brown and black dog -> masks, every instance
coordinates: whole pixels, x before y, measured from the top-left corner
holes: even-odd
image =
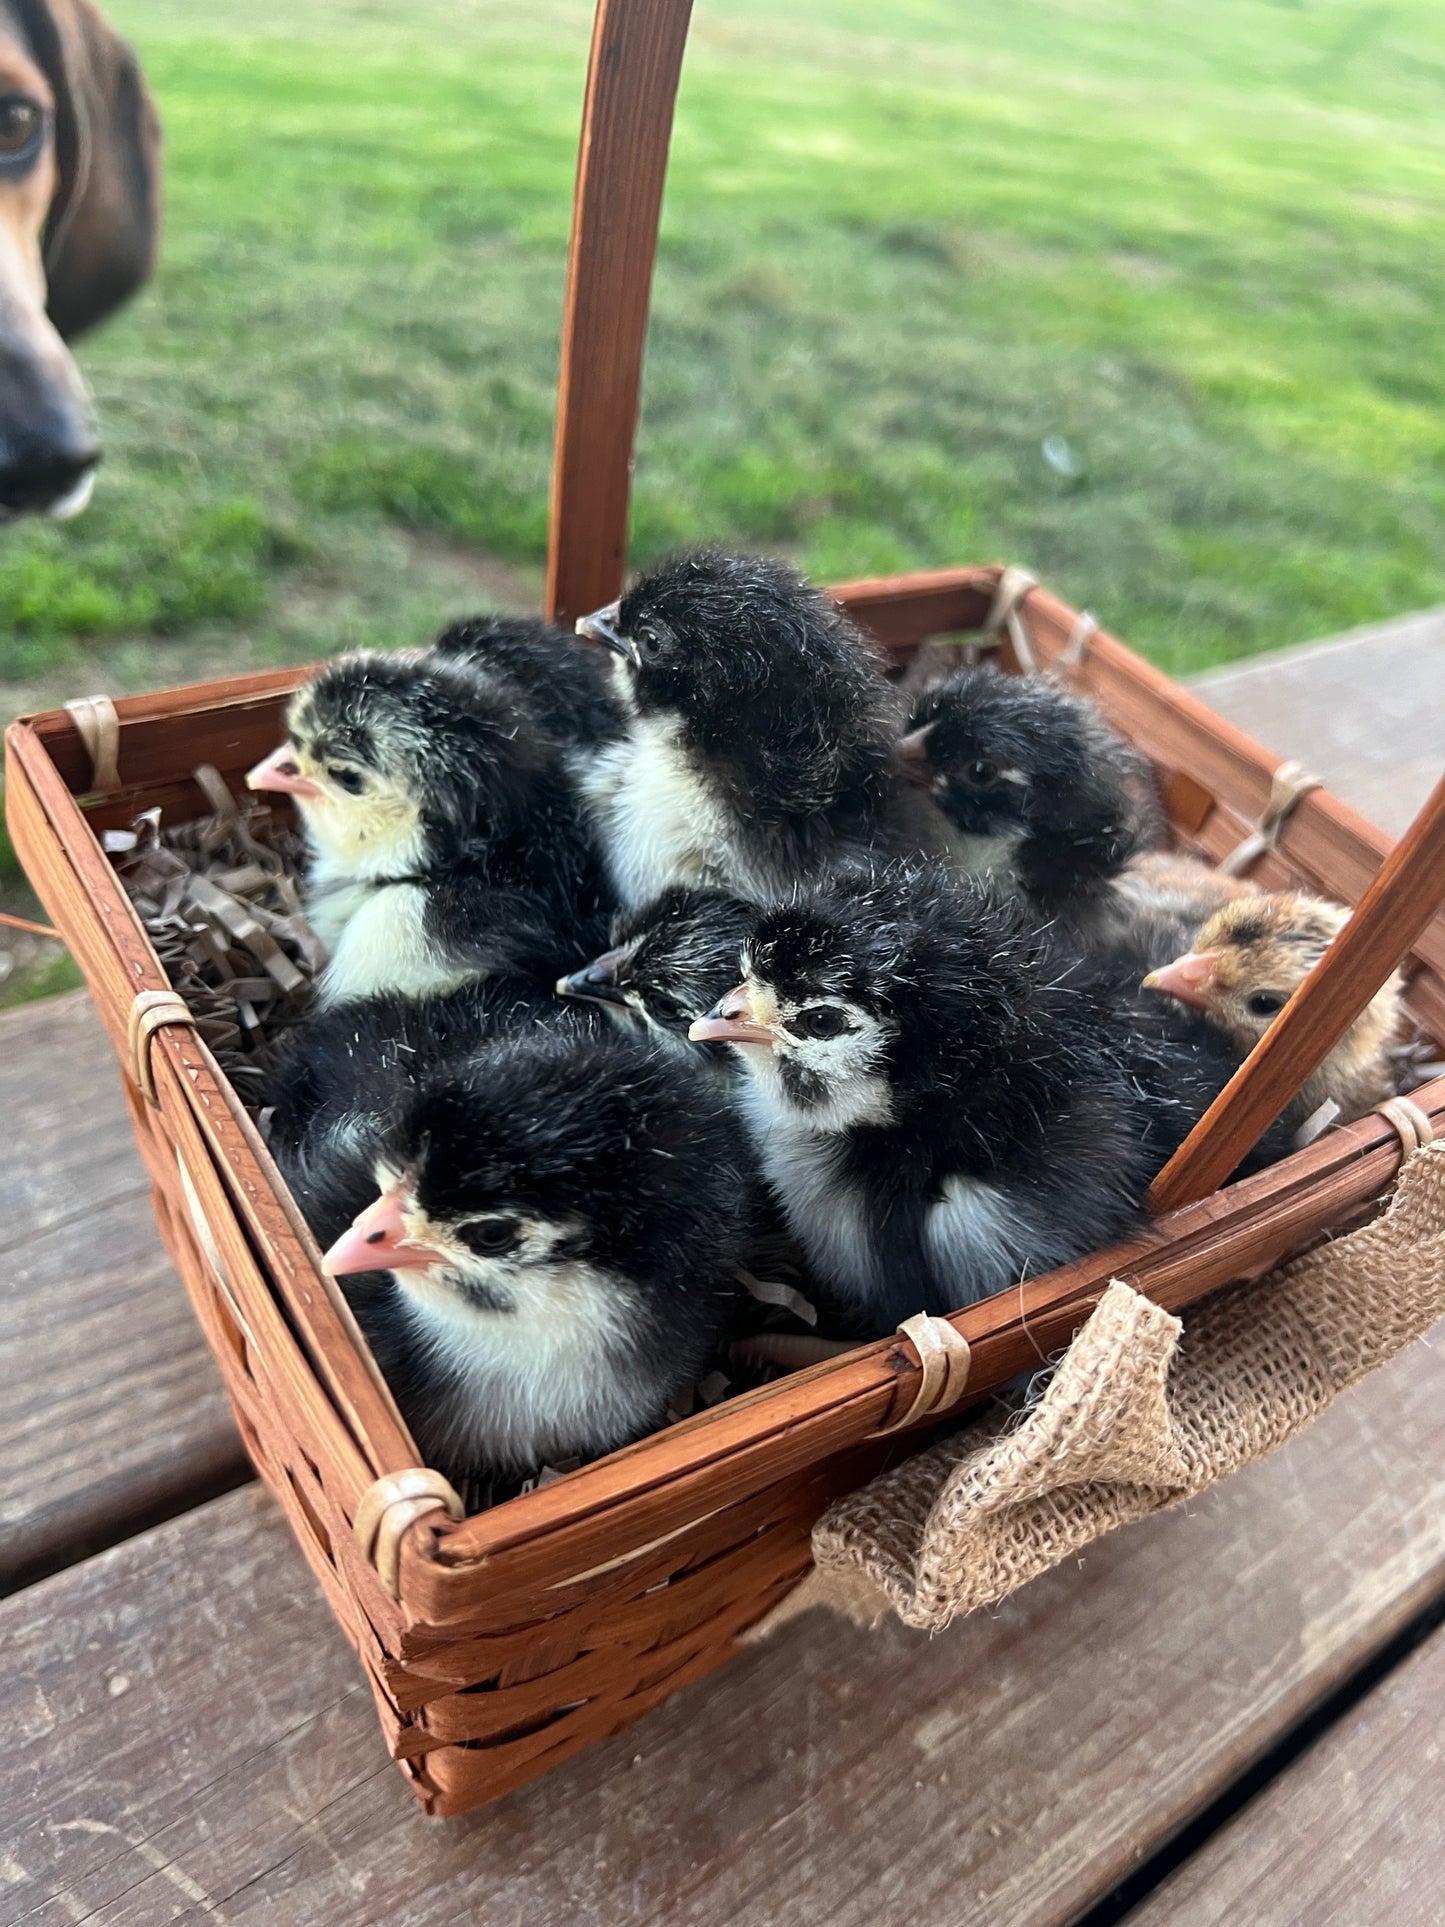
[[[89,496],[99,452],[84,384],[64,343],[112,312],[145,282],[153,268],[159,224],[160,135],[158,121],[135,56],[87,0],[0,0],[0,523],[31,512],[60,518],[80,512]]]

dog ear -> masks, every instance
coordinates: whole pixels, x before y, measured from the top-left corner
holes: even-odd
[[[53,89],[58,188],[48,215],[43,246],[48,315],[61,336],[69,340],[102,320],[140,288],[152,273],[158,240],[161,136],[158,119],[135,54],[87,0],[18,0],[17,11],[33,54]]]

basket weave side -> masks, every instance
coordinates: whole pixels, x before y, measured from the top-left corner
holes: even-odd
[[[342,1325],[208,1053],[187,1028],[164,1028],[149,1045],[159,1103],[143,1099],[128,1061],[128,1014],[137,991],[165,989],[167,979],[93,834],[156,802],[183,817],[207,807],[187,772],[204,756],[233,779],[276,742],[286,698],[303,672],[227,681],[120,702],[122,790],[78,804],[90,773],[72,721],[61,714],[14,726],[7,740],[9,817],[21,858],[78,960],[115,1045],[163,1236],[222,1368],[243,1435],[369,1674],[388,1744],[429,1810],[452,1814],[502,1793],[629,1721],[723,1659],[807,1569],[809,1529],[829,1500],[867,1477],[900,1448],[870,1436],[910,1406],[920,1370],[908,1346],[884,1340],[730,1402],[494,1511],[452,1525],[440,1511],[409,1530],[401,1549],[399,1598],[392,1597],[354,1543],[351,1526],[369,1484],[410,1464],[410,1448]],[[1001,1381],[1070,1338],[1113,1276],[1124,1276],[1170,1309],[1305,1246],[1385,1190],[1399,1161],[1398,1138],[1385,1121],[1371,1118],[1161,1223],[1148,1236],[968,1309],[950,1321],[970,1342],[975,1390]],[[1176,837],[1213,855],[1239,842],[1268,798],[1273,759],[1100,631],[1073,676],[1162,766]],[[930,634],[975,631],[993,602],[1001,571],[975,568],[851,586],[837,593],[882,644],[901,659]],[[1350,898],[1378,868],[1388,842],[1325,792],[1306,797],[1255,874]],[[1445,924],[1438,918],[1420,941],[1411,997],[1439,1033]],[[1046,664],[1062,652],[1079,619],[1041,589],[1025,607],[1031,644]],[[1416,1098],[1445,1130],[1445,1079]]]

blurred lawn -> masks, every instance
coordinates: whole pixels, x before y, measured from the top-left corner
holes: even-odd
[[[700,537],[783,547],[824,577],[994,557],[1023,561],[1172,669],[1186,669],[1445,598],[1445,485],[1439,307],[1445,276],[1445,24],[1436,0],[1221,0],[1191,9],[1115,0],[698,0],[674,144],[637,471],[634,556]],[[111,15],[141,48],[168,135],[169,223],[158,284],[80,354],[100,407],[108,456],[93,508],[77,523],[0,535],[0,701],[8,710],[97,686],[137,687],[364,642],[418,641],[456,609],[538,596],[564,254],[590,9],[570,1],[282,0],[110,0]],[[1046,437],[1065,438],[1076,474],[1059,474],[1041,453]]]

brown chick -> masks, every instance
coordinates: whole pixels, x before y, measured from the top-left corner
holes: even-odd
[[[1148,851],[1133,857],[1113,883],[1114,894],[1123,906],[1126,919],[1140,912],[1199,922],[1231,902],[1260,896],[1259,888],[1247,880],[1222,874],[1198,858],[1180,852]]]
[[[1224,1031],[1243,1057],[1249,1053],[1346,923],[1351,912],[1341,905],[1298,894],[1244,895],[1225,903],[1199,929],[1190,951],[1146,976],[1143,984],[1204,1012]],[[1296,1097],[1287,1116],[1301,1125],[1329,1102],[1338,1107],[1338,1116],[1324,1121],[1348,1122],[1365,1114],[1396,1090],[1395,1050],[1402,1023],[1402,980],[1395,972]]]

